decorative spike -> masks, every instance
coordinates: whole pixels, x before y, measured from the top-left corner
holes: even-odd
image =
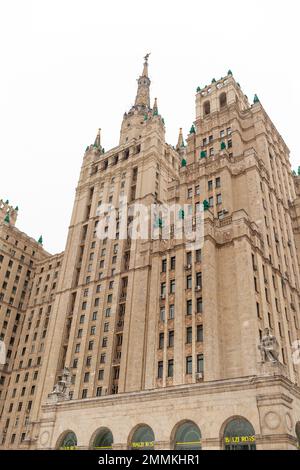
[[[201,151],[200,156],[201,160],[203,158],[205,158],[207,157],[207,153],[204,149],[203,151]]]
[[[187,166],[187,162],[186,159],[182,159],[181,164],[182,167],[186,167]]]
[[[151,82],[148,76],[148,60],[150,53],[148,53],[144,58],[144,62],[143,71],[142,75],[139,77],[138,82],[138,88],[135,101],[135,107],[141,107],[142,109],[146,108],[150,109],[150,86]]]
[[[212,83],[216,83],[216,79],[214,77],[212,80]]]
[[[196,132],[196,130],[194,124],[193,124],[190,130],[190,134],[195,134]]]
[[[201,89],[199,85],[196,90],[197,93],[201,92]]]
[[[182,128],[179,129],[179,133],[177,145],[178,150],[179,148],[183,148],[185,147],[184,142],[182,130]]]
[[[43,239],[42,235],[41,235],[38,240],[38,244],[43,245]]]
[[[256,93],[254,96],[253,104],[254,103],[255,104],[260,103],[260,101]]]
[[[229,69],[227,74],[228,76],[232,76],[233,74],[231,70]]]
[[[97,134],[94,144],[94,147],[100,149],[101,147],[101,130],[99,127]]]
[[[5,204],[8,205],[9,204],[9,200],[6,200]]]
[[[4,219],[4,223],[5,222],[9,224],[10,222],[10,220],[9,213],[7,213]]]
[[[157,116],[158,115],[158,111],[157,98],[155,98],[153,108],[153,116]]]
[[[225,150],[226,148],[226,144],[223,140],[221,143],[220,149],[221,147],[221,150]]]
[[[15,208],[15,211],[19,211],[19,207],[17,205]]]

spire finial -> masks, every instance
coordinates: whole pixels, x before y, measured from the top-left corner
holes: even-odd
[[[180,128],[179,131],[177,146],[178,150],[179,149],[185,146],[184,143],[182,128]]]
[[[148,59],[150,55],[150,53],[149,53],[145,55],[144,60],[143,74],[139,77],[138,82],[138,88],[135,103],[135,107],[148,108],[150,108],[150,84],[151,82],[148,75]]]
[[[153,115],[156,116],[158,115],[158,109],[157,98],[155,98],[153,108]]]
[[[97,134],[94,144],[94,147],[98,148],[99,150],[101,146],[101,128],[99,128]]]
[[[144,63],[143,72],[142,76],[144,77],[148,77],[148,60],[151,53],[147,53],[144,58]]]
[[[38,244],[43,245],[43,239],[42,235],[41,235],[38,240]]]

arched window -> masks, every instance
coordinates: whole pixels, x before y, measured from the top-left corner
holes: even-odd
[[[112,449],[113,440],[113,436],[111,431],[107,428],[102,428],[97,431],[92,443],[92,448],[95,449],[100,449],[105,450]]]
[[[201,434],[200,430],[197,425],[190,421],[188,421],[181,424],[177,429],[175,434],[174,445],[174,450],[201,450]]]
[[[222,107],[226,106],[227,102],[227,96],[225,92],[221,94],[219,98],[220,108],[224,108]]]
[[[224,432],[224,446],[225,450],[256,450],[255,436],[255,432],[253,427],[246,419],[242,418],[234,418],[227,423]]]
[[[155,439],[153,430],[148,426],[146,425],[140,425],[134,432],[132,436],[131,441],[128,446],[132,449],[145,450],[149,449],[153,449],[154,445],[154,441]]]
[[[298,442],[298,450],[300,450],[300,421],[296,423],[296,425],[295,430]]]
[[[210,101],[206,101],[203,106],[204,111],[204,115],[209,115],[210,113]]]
[[[60,439],[58,447],[62,450],[73,450],[77,448],[77,438],[74,432],[70,431],[67,431],[69,432],[64,433],[63,437]]]

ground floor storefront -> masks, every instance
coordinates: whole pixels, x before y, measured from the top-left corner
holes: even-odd
[[[36,438],[30,441],[30,449],[74,449],[123,450],[127,449],[152,450],[220,450],[259,450],[268,449],[295,450],[299,448],[300,434],[300,389],[283,377],[253,377],[174,387],[81,400],[73,400],[43,405],[41,419],[33,426],[32,433]]]

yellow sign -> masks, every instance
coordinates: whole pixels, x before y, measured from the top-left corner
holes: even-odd
[[[151,442],[132,442],[131,445],[132,448],[139,448],[150,447],[154,447],[154,443],[153,441]]]
[[[225,439],[224,439],[226,444],[237,443],[244,443],[255,442],[255,436],[237,436],[235,437],[225,437]]]

